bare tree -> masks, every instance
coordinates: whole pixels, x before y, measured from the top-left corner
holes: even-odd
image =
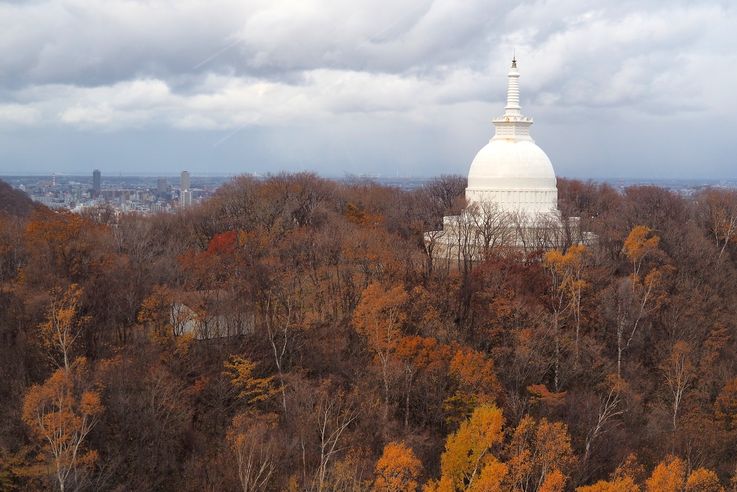
[[[513,232],[513,236],[512,243],[515,248],[520,248],[524,251],[530,251],[533,247],[530,232],[531,219],[524,211],[515,211],[509,213],[509,219]]]
[[[294,324],[294,312],[292,304],[292,300],[290,296],[284,296],[283,302],[279,303],[275,296],[270,293],[263,304],[263,314],[268,336],[269,342],[272,348],[275,363],[280,383],[280,390],[282,397],[282,404],[284,412],[287,413],[286,388],[284,378],[284,370],[285,358],[289,344],[293,337]]]
[[[721,259],[729,243],[734,242],[737,238],[737,192],[724,190],[718,190],[710,189],[698,197],[700,202],[699,212],[700,218],[704,225],[713,237],[719,250],[718,258]]]
[[[675,433],[677,429],[677,418],[683,399],[685,393],[695,376],[695,372],[690,357],[690,347],[686,342],[678,340],[673,346],[669,357],[662,363],[660,367],[664,375],[671,399],[672,417],[672,422],[673,432]]]
[[[473,220],[469,220],[468,214],[465,210],[461,215],[452,217],[452,225],[456,235],[458,268],[466,278],[473,268],[473,263],[476,258],[477,254],[476,250],[477,246],[476,241],[477,232]]]
[[[447,234],[444,230],[427,231],[424,235],[424,248],[427,259],[426,266],[427,264],[427,273],[432,275],[435,265],[436,255],[440,254],[445,257],[446,261],[448,258],[448,250],[447,245],[443,244],[443,242]]]
[[[636,281],[631,278],[622,279],[616,289],[616,325],[617,347],[617,375],[621,377],[622,360],[624,352],[629,349],[645,317],[656,310],[660,305],[655,299],[655,291],[659,286],[662,277],[658,270],[654,270],[645,277],[642,283]]]
[[[591,454],[592,447],[596,440],[608,431],[615,419],[625,412],[621,405],[622,401],[621,394],[621,380],[617,379],[611,386],[606,395],[600,399],[596,422],[587,434],[585,442],[584,453],[582,461],[586,465]]]
[[[475,251],[479,259],[488,259],[494,251],[502,247],[509,245],[511,241],[512,231],[509,226],[509,219],[508,214],[500,210],[497,204],[489,202],[485,202],[480,204],[474,204],[468,208],[465,213],[468,218],[473,224],[475,228]]]
[[[434,210],[439,215],[446,215],[450,213],[459,213],[460,209],[456,209],[458,202],[458,198],[463,196],[467,184],[467,180],[465,176],[448,175],[443,175],[422,186],[422,191],[427,195]]]
[[[230,446],[235,456],[238,469],[238,475],[241,486],[243,492],[256,492],[266,489],[275,469],[273,446],[269,434],[273,429],[272,423],[265,421],[259,421],[254,424],[247,425],[252,419],[251,415],[244,414],[236,417],[228,434]]]
[[[343,403],[344,395],[339,394],[332,396],[325,395],[321,398],[316,409],[316,421],[319,438],[319,464],[313,486],[318,492],[322,492],[326,487],[329,468],[338,453],[343,450],[340,444],[342,436],[358,416],[357,412]]]

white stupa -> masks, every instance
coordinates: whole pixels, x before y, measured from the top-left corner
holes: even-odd
[[[531,118],[522,115],[519,100],[519,75],[515,58],[508,74],[507,102],[504,115],[493,120],[496,131],[492,139],[476,155],[469,170],[466,197],[467,201],[472,204],[494,203],[499,211],[522,213],[528,216],[553,213],[557,212],[557,196],[556,177],[551,161],[542,149],[531,138],[529,130],[533,122]]]
[[[493,120],[495,135],[476,155],[470,167],[465,195],[468,206],[459,215],[443,217],[443,229],[425,233],[425,244],[429,255],[460,263],[481,260],[500,248],[533,250],[562,247],[573,242],[587,241],[588,236],[579,232],[572,238],[572,232],[578,230],[578,218],[562,218],[557,206],[558,194],[554,169],[548,155],[532,140],[529,129],[534,120],[522,114],[519,102],[519,74],[514,58],[508,76],[507,102],[504,114]]]

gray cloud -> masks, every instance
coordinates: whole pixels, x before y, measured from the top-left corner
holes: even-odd
[[[181,136],[182,155],[209,160],[201,166],[228,171],[311,165],[319,171],[383,172],[400,168],[404,174],[464,172],[474,152],[492,132],[488,122],[501,109],[510,54],[516,50],[522,74],[523,108],[538,121],[534,131],[540,142],[550,139],[552,161],[562,173],[603,176],[614,158],[624,162],[616,172],[643,172],[647,167],[632,161],[650,156],[684,163],[666,168],[688,173],[687,161],[708,156],[721,174],[735,174],[725,156],[733,155],[737,81],[737,12],[731,1],[593,1],[575,0],[514,2],[479,0],[352,1],[329,0],[187,1],[60,0],[0,3],[0,129],[6,140],[34,135],[36,142],[74,135],[70,150],[80,162],[95,160],[137,159],[140,148],[131,141],[158,133]],[[0,172],[9,172],[31,152],[34,166],[51,170],[59,161],[58,153],[45,153],[43,144],[24,149],[14,142],[0,149]],[[674,155],[665,149],[671,133],[679,133],[686,123],[714,138],[718,149],[705,154],[696,143]],[[644,153],[622,146],[604,156],[586,154],[599,142],[627,135]],[[589,144],[566,148],[556,144],[584,122],[590,122],[585,133]],[[116,159],[86,142],[101,136],[122,146]],[[229,152],[245,140],[253,151],[239,159]],[[161,160],[161,167],[181,167],[180,157]],[[652,139],[639,134],[657,126]]]

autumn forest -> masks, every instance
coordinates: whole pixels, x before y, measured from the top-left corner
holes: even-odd
[[[104,206],[79,214],[45,209],[0,181],[0,490],[119,491],[327,491],[682,492],[737,490],[737,191],[706,189],[688,198],[657,187],[632,187],[620,192],[604,184],[558,179],[559,207],[564,217],[575,217],[563,247],[519,249],[495,240],[474,258],[441,259],[423,233],[441,228],[442,217],[462,210],[465,178],[444,175],[410,192],[362,180],[336,182],[308,174],[282,174],[265,178],[235,177],[206,202],[175,214],[118,216]],[[596,240],[579,245],[580,231],[592,232]]]

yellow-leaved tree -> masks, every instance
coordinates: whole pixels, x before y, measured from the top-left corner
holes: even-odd
[[[278,391],[273,385],[273,377],[258,377],[254,375],[256,364],[250,360],[234,354],[224,364],[224,375],[229,378],[231,385],[238,393],[238,398],[247,406],[243,412],[235,416],[227,433],[227,441],[236,461],[239,481],[244,492],[266,490],[275,468],[275,446],[273,445],[272,432],[276,425],[276,415],[258,415],[253,406],[274,396]]]
[[[449,436],[446,441],[445,451],[441,457],[441,478],[426,485],[425,492],[443,492],[487,490],[481,487],[478,482],[492,483],[497,477],[501,479],[506,473],[506,466],[500,463],[492,453],[494,447],[500,445],[503,439],[502,427],[503,423],[502,411],[492,404],[485,404],[476,408],[470,418],[462,423],[457,431]]]
[[[559,330],[565,318],[572,317],[575,335],[574,352],[574,359],[577,363],[579,355],[579,346],[581,319],[581,301],[583,291],[588,287],[588,283],[582,278],[587,252],[586,245],[572,245],[565,253],[559,250],[548,251],[543,258],[543,263],[550,276],[551,284],[549,300],[548,304],[551,312],[551,320],[555,346],[554,385],[554,390],[559,392],[559,367],[561,355],[560,351]]]
[[[230,380],[232,386],[239,391],[238,397],[243,400],[248,404],[252,404],[260,402],[270,398],[278,391],[272,386],[273,377],[265,377],[261,378],[254,376],[256,364],[248,359],[235,355],[228,360],[224,364],[225,369],[224,373]]]

